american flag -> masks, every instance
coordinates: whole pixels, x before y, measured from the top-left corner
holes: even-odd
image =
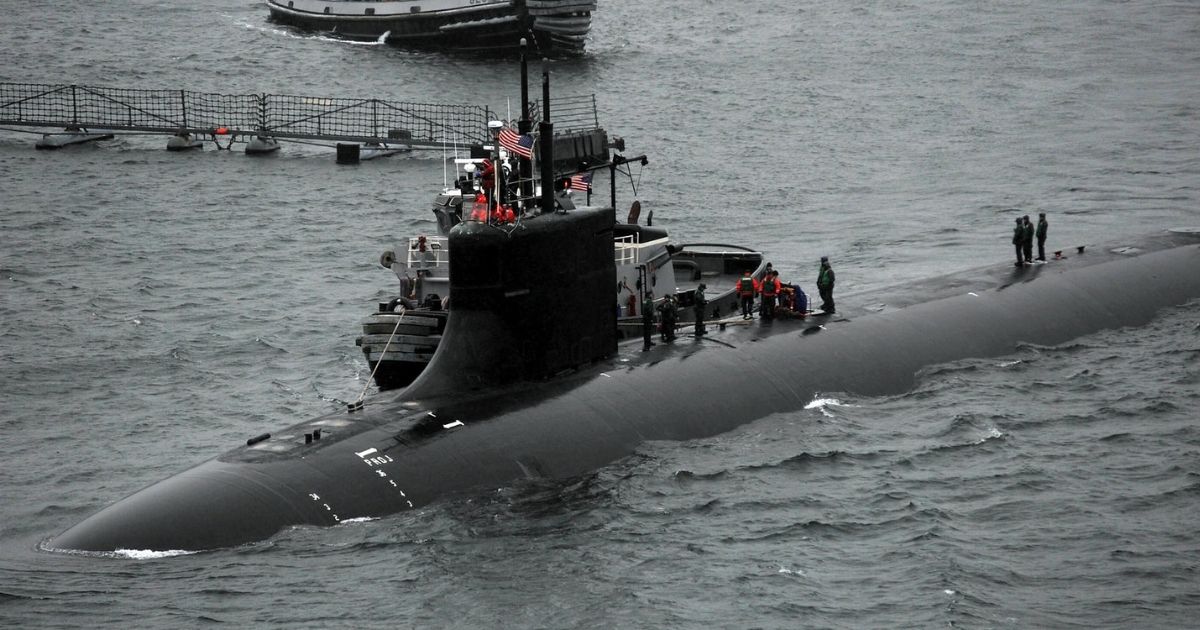
[[[575,174],[570,177],[568,186],[569,190],[587,191],[589,190],[592,177],[592,173],[588,172]]]
[[[528,134],[520,134],[505,126],[498,134],[498,138],[500,145],[511,152],[521,156],[527,159],[532,159],[534,140],[532,136]]]

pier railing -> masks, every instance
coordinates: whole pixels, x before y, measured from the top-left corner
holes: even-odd
[[[218,129],[241,136],[260,135],[283,139],[314,139],[407,144],[413,146],[440,146],[445,143],[480,144],[488,141],[489,110],[479,106],[400,102],[377,99],[352,99],[260,94],[235,95],[174,90],[143,90],[71,85],[0,83],[0,125],[13,126],[100,129],[136,132],[209,134]]]

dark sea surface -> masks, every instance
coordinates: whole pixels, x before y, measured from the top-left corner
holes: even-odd
[[[294,144],[267,160],[232,152],[167,153],[162,137],[131,136],[56,152],[34,151],[35,134],[0,133],[0,628],[379,627],[450,628],[1183,628],[1200,619],[1200,303],[1169,309],[1144,328],[1104,331],[1059,347],[1019,346],[1007,357],[931,367],[911,393],[882,399],[827,391],[801,412],[772,416],[710,440],[647,443],[634,455],[578,480],[507,485],[400,515],[328,529],[298,528],[248,547],[185,556],[97,558],[43,552],[42,543],[106,505],[268,431],[341,408],[368,386],[369,369],[354,342],[361,318],[395,290],[395,277],[377,265],[379,253],[413,234],[436,230],[428,202],[443,183],[443,155],[429,152],[337,167],[330,149]],[[981,265],[1008,265],[1013,216],[1048,212],[1052,250],[1200,223],[1200,3],[1087,1],[744,2],[600,0],[586,58],[549,62],[555,95],[597,94],[602,124],[650,158],[637,197],[680,242],[738,242],[761,248],[785,276],[812,288],[820,255],[833,259],[843,305],[858,292]],[[269,24],[261,2],[157,1],[46,3],[0,0],[1,81],[390,99],[519,107],[516,62],[458,58],[297,34]]]

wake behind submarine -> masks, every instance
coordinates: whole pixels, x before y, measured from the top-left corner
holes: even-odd
[[[614,207],[561,208],[553,195],[549,160],[543,160],[540,211],[528,212],[515,229],[469,220],[450,231],[452,309],[443,341],[427,368],[407,389],[373,396],[363,406],[306,421],[247,444],[133,494],[75,525],[45,545],[47,549],[98,552],[125,550],[207,551],[264,540],[292,525],[328,526],[410,510],[446,497],[498,487],[523,478],[568,479],[617,461],[648,440],[684,440],[710,437],[774,413],[798,410],[823,391],[885,396],[911,390],[921,367],[962,359],[1010,354],[1021,343],[1052,345],[1104,329],[1146,324],[1159,310],[1200,297],[1200,230],[1171,230],[1028,268],[1002,264],[853,296],[858,304],[821,323],[793,319],[729,326],[702,337],[652,347],[618,346],[611,288],[616,284],[613,250]],[[540,123],[543,156],[550,153],[551,124]]]

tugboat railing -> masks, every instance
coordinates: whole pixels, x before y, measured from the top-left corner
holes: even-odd
[[[449,247],[448,238],[443,236],[410,237],[406,263],[409,269],[418,270],[428,270],[448,267],[449,261]],[[426,248],[423,252],[420,248],[422,239],[424,239]]]
[[[629,265],[636,264],[638,260],[639,247],[636,235],[629,235],[614,238],[614,259],[617,265]]]

